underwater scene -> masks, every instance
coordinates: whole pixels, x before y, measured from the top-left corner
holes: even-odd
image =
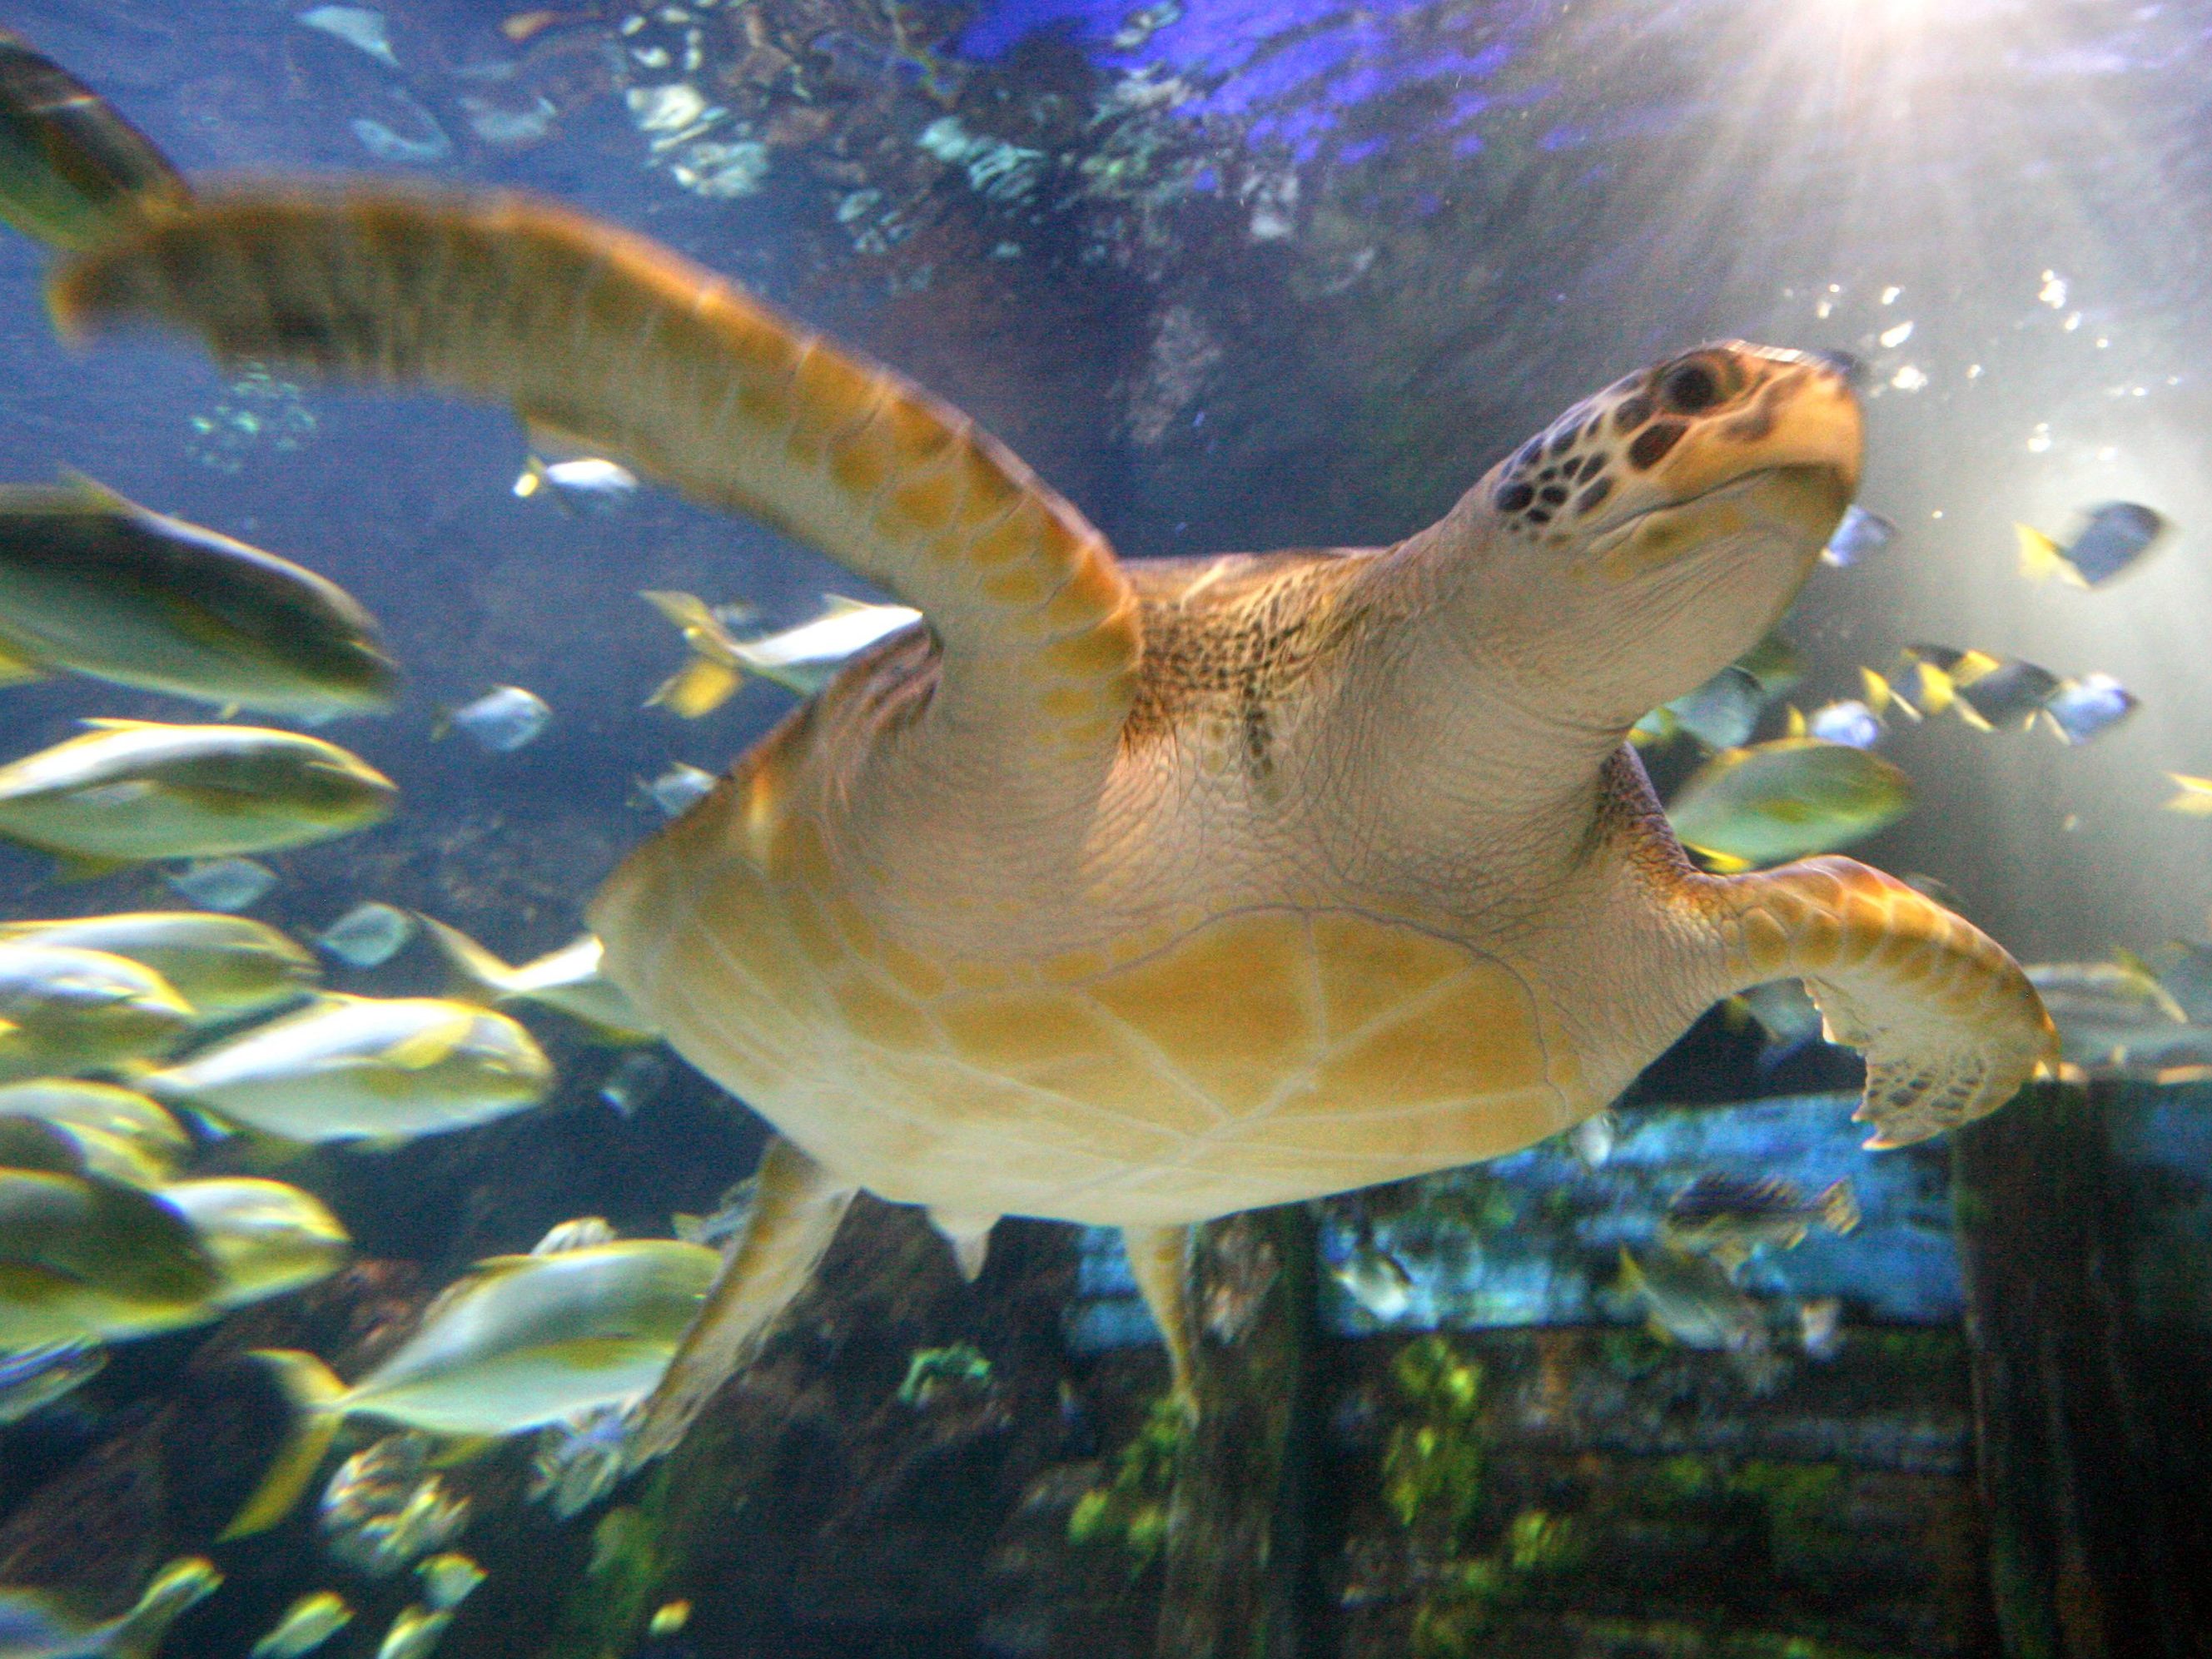
[[[2198,639],[2212,593],[2212,7],[2091,0],[0,0],[0,1659],[2203,1659],[2212,1645],[2212,663]]]

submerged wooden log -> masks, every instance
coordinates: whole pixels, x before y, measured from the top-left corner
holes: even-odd
[[[2041,1087],[1953,1138],[1954,1200],[1974,1377],[1981,1481],[1990,1517],[1992,1577],[2002,1640],[2010,1659],[2185,1659],[2204,1651],[2186,1624],[2174,1575],[2175,1558],[2137,1386],[2120,1194],[2111,1177],[2102,1092],[2075,1087]]]
[[[1170,1514],[1156,1650],[1162,1659],[1293,1659],[1310,1624],[1304,1604],[1308,1560],[1304,1520],[1314,1400],[1315,1233],[1310,1218],[1302,1207],[1285,1207],[1232,1217],[1202,1230],[1193,1263],[1193,1319],[1198,1328],[1197,1387],[1202,1412],[1182,1458]]]

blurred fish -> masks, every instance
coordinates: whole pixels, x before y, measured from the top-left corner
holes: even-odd
[[[2168,776],[2180,791],[2165,804],[2165,809],[2188,816],[2212,816],[2212,779],[2185,775],[2168,773]]]
[[[222,1574],[204,1558],[174,1559],[155,1574],[131,1610],[110,1620],[94,1620],[81,1615],[66,1598],[33,1589],[0,1585],[0,1654],[6,1659],[151,1659],[174,1620],[222,1584]]]
[[[423,1601],[433,1609],[445,1611],[457,1607],[483,1583],[487,1576],[474,1560],[461,1553],[444,1553],[419,1562],[416,1570],[422,1586]]]
[[[1807,736],[1819,740],[1863,750],[1873,749],[1880,741],[1883,729],[1877,717],[1865,702],[1856,700],[1840,700],[1823,705],[1808,716],[1793,718],[1788,735],[1793,737]]]
[[[401,1609],[378,1648],[375,1659],[428,1659],[453,1616],[451,1611],[410,1607]]]
[[[543,495],[568,511],[605,512],[626,505],[640,489],[639,477],[617,463],[600,457],[580,457],[548,463],[534,453],[528,457],[513,487],[513,494],[524,500]]]
[[[638,1048],[620,1056],[599,1086],[597,1097],[623,1119],[633,1117],[641,1106],[657,1094],[670,1075],[667,1061],[654,1049]]]
[[[82,1340],[46,1345],[23,1352],[0,1352],[0,1427],[21,1421],[77,1388],[99,1372],[106,1364],[106,1352],[93,1341]],[[0,1617],[0,1638],[5,1636],[4,1619]]]
[[[101,1340],[194,1322],[220,1286],[219,1267],[186,1220],[171,1204],[135,1187],[96,1177],[0,1168],[0,1352],[18,1352],[58,1344]]]
[[[652,1389],[696,1315],[721,1263],[719,1253],[703,1247],[670,1241],[634,1240],[544,1255],[495,1257],[478,1263],[434,1302],[409,1340],[349,1387],[313,1355],[296,1352],[264,1352],[298,1411],[294,1443],[276,1462],[263,1489],[232,1525],[234,1536],[261,1529],[288,1513],[345,1417],[362,1413],[443,1437],[506,1436]]]
[[[343,1461],[326,1485],[318,1505],[317,1526],[331,1556],[373,1578],[386,1577],[449,1544],[465,1525],[472,1508],[469,1499],[449,1495],[440,1475],[425,1470],[433,1441],[422,1434],[408,1431],[383,1437]],[[232,1522],[231,1537],[260,1528],[246,1525],[251,1510]],[[314,1473],[312,1466],[297,1472],[301,1484]]]
[[[826,596],[824,613],[810,622],[786,630],[741,639],[733,635],[725,619],[697,597],[682,592],[647,592],[641,594],[681,630],[692,659],[647,700],[687,718],[698,718],[726,701],[748,673],[807,696],[819,691],[847,661],[883,639],[921,621],[921,612],[902,605],[865,604],[836,595]]]
[[[2053,539],[2026,524],[2014,524],[2021,575],[2039,585],[2056,574],[2081,587],[2095,587],[2130,568],[2161,538],[2168,526],[2165,518],[2148,507],[2129,502],[2107,502],[2089,509],[2085,525],[2063,550]]]
[[[533,1245],[528,1254],[534,1256],[550,1255],[616,1242],[617,1235],[603,1217],[590,1216],[572,1218],[555,1224]]]
[[[1784,738],[1720,753],[1705,763],[1680,789],[1667,808],[1680,839],[1722,869],[1741,870],[1837,849],[1867,837],[1905,815],[1912,801],[1911,781],[1895,765],[1863,750],[1808,738]]]
[[[1723,1271],[1705,1256],[1665,1249],[1642,1263],[1624,1245],[1620,1251],[1621,1293],[1641,1301],[1647,1310],[1647,1323],[1655,1334],[1693,1348],[1742,1353],[1765,1350],[1767,1341],[1765,1317],[1758,1304],[1735,1287]]]
[[[212,1311],[225,1311],[291,1291],[328,1278],[344,1266],[351,1250],[351,1239],[336,1217],[313,1194],[277,1181],[244,1177],[216,1177],[172,1182],[157,1188],[157,1196],[182,1214],[216,1267],[220,1282],[210,1298]]]
[[[1709,1173],[1700,1176],[1670,1201],[1659,1225],[1662,1243],[1674,1249],[1711,1256],[1733,1275],[1757,1249],[1795,1249],[1817,1224],[1841,1237],[1860,1225],[1861,1212],[1849,1180],[1839,1180],[1810,1200],[1794,1183],[1777,1178],[1744,1179]]]
[[[1920,710],[1886,678],[1872,669],[1862,667],[1860,671],[1866,706],[1877,720],[1882,720],[1893,708],[1917,724],[1923,718]]]
[[[1410,1305],[1416,1281],[1396,1255],[1378,1245],[1370,1236],[1358,1240],[1345,1258],[1328,1264],[1328,1273],[1363,1310],[1377,1319],[1387,1321],[1401,1316]]]
[[[295,21],[303,25],[341,40],[397,70],[401,67],[389,44],[387,22],[382,13],[367,7],[325,4],[297,14]]]
[[[0,835],[54,854],[65,874],[92,874],[137,861],[243,853],[297,845],[350,833],[389,815],[397,793],[390,781],[356,757],[323,740],[296,732],[235,726],[173,726],[140,721],[98,720],[85,722],[92,732],[0,768]]]
[[[1611,1110],[1601,1110],[1579,1121],[1565,1133],[1571,1151],[1585,1169],[1594,1170],[1608,1162],[1618,1139],[1618,1120]]]
[[[76,1141],[94,1172],[143,1183],[143,1178],[161,1179],[191,1150],[191,1137],[166,1109],[141,1093],[112,1085],[72,1079],[41,1079],[0,1085],[0,1123],[10,1119],[36,1121],[59,1128]],[[105,1167],[104,1158],[112,1157],[118,1167]]]
[[[1757,679],[1769,700],[1780,696],[1796,686],[1802,678],[1802,664],[1796,646],[1778,629],[1771,631],[1737,660],[1735,665]]]
[[[0,485],[0,657],[24,673],[66,672],[216,704],[312,719],[383,710],[391,705],[398,678],[373,617],[341,588],[300,566],[221,534],[146,509],[82,477],[62,486]]]
[[[447,711],[434,726],[432,736],[441,737],[449,730],[459,729],[486,750],[496,753],[513,753],[539,737],[551,720],[551,709],[539,696],[520,686],[501,685],[468,703]]]
[[[215,911],[232,913],[249,908],[276,884],[278,877],[264,865],[250,859],[230,857],[193,860],[180,871],[163,872],[163,880],[183,896]]]
[[[293,1601],[272,1628],[253,1644],[248,1659],[300,1659],[316,1650],[352,1620],[353,1608],[338,1595],[325,1589],[306,1595]]]
[[[1667,705],[1681,728],[1709,748],[1718,750],[1735,747],[1747,741],[1756,726],[1766,699],[1763,684],[1746,669],[1732,665],[1723,668],[1698,688]]]
[[[651,1041],[658,1033],[618,988],[601,975],[602,945],[588,933],[556,951],[520,967],[511,967],[459,930],[426,916],[422,919],[457,977],[457,995],[495,1005],[521,1000],[550,1008],[581,1023],[605,1042],[623,1044]]]
[[[535,1105],[552,1085],[551,1066],[526,1030],[501,1014],[467,1004],[427,998],[375,999],[325,994],[307,1009],[244,1032],[138,1080],[147,1093],[171,1105],[186,1105],[285,1139],[306,1143],[353,1139],[392,1142],[470,1127]]]
[[[1893,541],[1898,532],[1897,524],[1887,518],[1854,505],[1849,507],[1822,553],[1822,562],[1838,568],[1849,568],[1865,556],[1882,551]]]
[[[1735,999],[1766,1036],[1759,1062],[1762,1070],[1770,1070],[1822,1038],[1823,1023],[1820,1012],[1798,981],[1781,980],[1747,988]]]
[[[381,964],[398,953],[413,935],[417,926],[414,918],[408,913],[380,902],[369,901],[352,908],[317,937],[319,945],[353,967],[367,969]]]
[[[2038,665],[2014,659],[1969,679],[1955,679],[1956,709],[1961,719],[1986,731],[2007,725],[2025,727],[2064,684],[2059,677]]]
[[[2212,1062],[2212,1029],[2195,1022],[2148,963],[2130,952],[2120,951],[2107,962],[2036,963],[2024,968],[2059,1031],[2064,1060],[2090,1074],[2139,1074],[2177,1065]]]
[[[0,945],[18,941],[102,951],[135,962],[161,975],[202,1022],[227,1020],[294,1001],[311,989],[318,972],[311,955],[279,931],[258,921],[222,914],[154,911],[116,914],[75,919],[0,923]]]
[[[104,240],[131,221],[185,205],[191,193],[181,178],[155,147],[101,99],[9,31],[0,30],[0,219],[47,244],[80,251]]]
[[[2041,713],[2055,733],[2070,744],[2082,744],[2135,712],[2141,702],[2111,675],[2094,672],[2066,681],[2043,704]]]
[[[184,1036],[192,1024],[192,1010],[161,975],[140,963],[109,953],[22,940],[0,940],[0,1083],[118,1066],[165,1052]]]
[[[678,761],[657,777],[641,786],[642,793],[669,818],[678,817],[713,791],[719,781],[715,774]]]
[[[664,1639],[679,1633],[688,1624],[692,1610],[691,1603],[686,1599],[666,1602],[656,1609],[648,1623],[648,1636],[657,1639]]]
[[[700,1245],[720,1246],[739,1233],[748,1224],[757,1195],[757,1180],[749,1176],[724,1191],[713,1210],[703,1216],[678,1212],[672,1216],[671,1231],[679,1240]]]
[[[1801,1348],[1807,1358],[1820,1362],[1832,1360],[1841,1352],[1843,1341],[1841,1299],[1833,1296],[1809,1298],[1800,1304],[1798,1312]]]
[[[546,1504],[558,1519],[570,1519],[613,1490],[625,1472],[625,1453],[630,1431],[646,1397],[643,1394],[575,1413],[539,1431],[533,1445],[528,1499]]]

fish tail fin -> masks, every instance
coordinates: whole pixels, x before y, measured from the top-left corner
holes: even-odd
[[[529,499],[546,488],[549,482],[544,462],[535,452],[526,455],[523,468],[513,484],[513,493],[518,499]]]
[[[323,1460],[343,1420],[344,1383],[318,1358],[307,1352],[287,1350],[256,1350],[252,1356],[270,1367],[294,1411],[287,1438],[254,1492],[219,1536],[225,1541],[258,1534],[281,1522],[296,1505]]]
[[[2026,524],[2015,522],[2014,526],[2019,555],[2019,568],[2021,575],[2033,583],[2041,585],[2060,572],[2065,562],[2058,544],[2050,537]]]
[[[647,700],[647,705],[665,707],[683,719],[698,720],[724,703],[740,687],[744,676],[738,669],[702,655],[693,655],[677,673],[663,683]]]
[[[456,982],[457,993],[474,1001],[494,1002],[512,993],[514,969],[465,933],[426,915],[418,915],[437,947],[445,958]]]
[[[673,591],[642,591],[640,594],[679,630],[691,654],[683,667],[653,694],[647,706],[665,706],[684,719],[698,719],[728,700],[742,683],[743,672],[736,654],[736,646],[720,617],[697,595]]]
[[[1788,707],[1785,737],[1791,738],[1803,738],[1808,735],[1808,728],[1806,717],[1799,708],[1793,704]]]
[[[114,1623],[99,1650],[112,1659],[149,1659],[161,1645],[171,1625],[184,1612],[221,1586],[224,1575],[204,1557],[188,1557],[173,1559],[155,1574],[131,1609]]]
[[[1837,1181],[1820,1195],[1819,1204],[1822,1222],[1832,1232],[1839,1236],[1848,1235],[1858,1227],[1863,1218],[1863,1212],[1850,1182],[1847,1178]]]

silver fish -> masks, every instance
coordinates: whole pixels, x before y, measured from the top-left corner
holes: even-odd
[[[606,511],[625,505],[640,489],[640,480],[635,473],[614,461],[597,457],[580,457],[549,463],[532,453],[512,488],[517,498],[544,497],[568,510]]]
[[[249,858],[227,857],[193,860],[179,870],[163,872],[163,879],[181,896],[210,910],[234,914],[249,908],[276,884],[279,878],[267,866]]]
[[[397,70],[401,66],[389,43],[387,21],[380,12],[364,7],[327,3],[298,14],[295,21],[336,37]]]
[[[399,951],[417,931],[414,916],[384,902],[370,900],[353,908],[315,938],[317,945],[353,967],[365,969],[382,964]]]
[[[551,708],[535,694],[520,686],[501,685],[471,702],[450,711],[433,736],[442,735],[443,728],[459,729],[486,750],[496,753],[513,753],[540,737],[551,718]]]

